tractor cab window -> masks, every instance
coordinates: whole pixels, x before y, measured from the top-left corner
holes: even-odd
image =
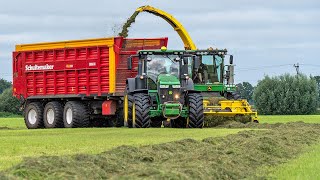
[[[161,74],[168,74],[173,75],[177,77],[179,77],[180,72],[179,63],[180,62],[174,60],[180,56],[177,55],[148,55],[148,57],[147,57],[149,60],[147,66],[147,73],[148,77],[152,79],[155,83],[157,81],[157,77]]]

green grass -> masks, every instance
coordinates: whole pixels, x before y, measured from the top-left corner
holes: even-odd
[[[273,173],[269,175],[277,179],[285,179],[289,180],[300,179],[320,179],[320,144],[317,144],[307,149],[307,152],[300,156],[298,158],[291,161],[278,167],[273,169]]]
[[[302,121],[306,123],[320,123],[320,115],[259,115],[258,118],[259,116],[260,123],[268,123],[272,124],[277,123],[284,123],[291,122]]]
[[[12,129],[27,129],[24,123],[24,122],[23,118],[0,118],[0,127],[6,127]]]
[[[86,153],[91,154],[98,153],[123,145],[131,145],[136,146],[152,144],[156,144],[178,140],[189,138],[200,140],[209,137],[225,136],[226,135],[239,132],[241,129],[169,129],[165,128],[157,129],[138,129],[116,128],[98,128],[76,129],[44,129],[30,130],[26,129],[22,118],[2,118],[0,121],[0,127],[17,128],[12,130],[0,130],[0,169],[5,169],[21,161],[23,157],[47,155],[66,155],[82,153]]]

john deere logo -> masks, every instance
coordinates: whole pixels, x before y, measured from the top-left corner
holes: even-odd
[[[207,88],[208,91],[211,91],[212,89],[211,85],[210,87],[209,85]]]
[[[169,91],[169,94],[172,95],[174,93],[171,91]]]

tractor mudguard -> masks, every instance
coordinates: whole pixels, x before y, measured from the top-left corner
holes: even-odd
[[[135,78],[128,78],[126,81],[126,82],[128,89],[127,88],[128,93],[132,93],[136,90],[135,87]]]
[[[194,84],[192,79],[188,79],[186,84],[185,85],[187,91],[191,91],[194,90]]]

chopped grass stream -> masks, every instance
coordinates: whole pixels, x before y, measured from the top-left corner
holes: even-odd
[[[3,171],[2,178],[14,179],[18,178],[33,179],[57,179],[61,178],[66,179],[103,179],[107,178],[116,179],[128,178],[133,179],[149,178],[156,179],[240,179],[245,178],[254,179],[259,178],[266,179],[268,173],[257,173],[257,170],[262,167],[273,167],[290,160],[296,157],[303,152],[309,146],[318,142],[320,135],[320,124],[308,124],[301,122],[282,124],[259,124],[249,123],[244,125],[240,123],[234,122],[219,126],[221,127],[252,128],[269,129],[260,131],[252,130],[244,131],[223,137],[207,138],[201,141],[189,139],[155,145],[150,145],[138,147],[128,146],[121,146],[99,154],[93,155],[83,154],[64,156],[47,156],[26,158],[19,164],[7,170]]]

